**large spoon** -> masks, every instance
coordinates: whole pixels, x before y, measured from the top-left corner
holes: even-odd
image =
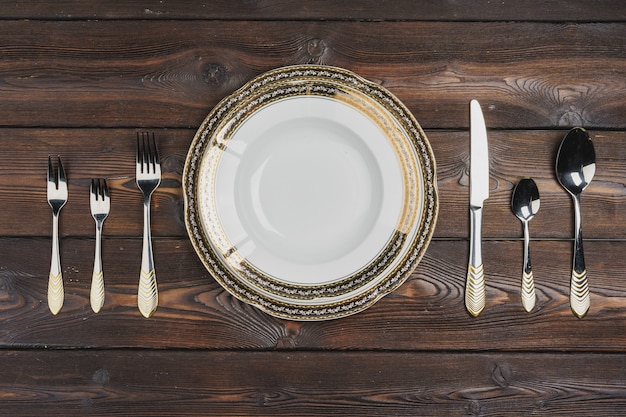
[[[581,219],[580,195],[592,180],[596,170],[595,157],[595,150],[587,132],[582,128],[574,128],[567,133],[560,146],[556,161],[556,173],[559,183],[572,195],[575,211],[575,232],[574,241],[573,264],[570,285],[570,304],[573,314],[580,318],[586,315],[590,306],[590,298],[588,281],[584,258]]]
[[[524,232],[524,258],[522,279],[521,292],[521,297],[523,306],[528,313],[535,307],[536,297],[533,274],[531,265],[529,243],[530,243],[529,222],[539,210],[540,205],[539,192],[535,182],[531,178],[526,178],[519,181],[514,190],[511,204],[513,213],[522,221]]]

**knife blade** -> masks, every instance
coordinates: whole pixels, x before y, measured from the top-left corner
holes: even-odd
[[[470,216],[470,246],[465,296],[465,304],[468,311],[472,316],[476,317],[484,310],[486,298],[484,270],[482,259],[482,214],[484,201],[489,197],[489,163],[487,133],[484,119],[480,105],[477,100],[471,100],[470,105],[470,202],[469,206]]]

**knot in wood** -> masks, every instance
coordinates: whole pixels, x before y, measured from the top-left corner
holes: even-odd
[[[312,39],[308,41],[307,48],[307,52],[313,60],[318,60],[324,53],[326,49],[326,45],[322,39],[316,39]]]
[[[98,384],[103,385],[108,383],[110,379],[110,376],[107,370],[103,368],[100,368],[93,374],[92,379],[94,383]]]
[[[226,69],[221,65],[213,63],[214,64],[209,64],[204,72],[204,77],[203,75],[204,80],[207,84],[214,85],[218,85],[223,83],[228,77]]]
[[[292,337],[288,336],[284,336],[278,340],[276,344],[276,348],[284,349],[287,348],[295,348],[297,345],[295,341]]]
[[[510,386],[513,375],[513,373],[509,365],[505,364],[495,364],[494,368],[492,372],[492,380],[499,386],[503,388]]]
[[[469,415],[474,416],[480,416],[484,415],[483,408],[480,402],[476,400],[472,400],[468,405],[467,410]]]

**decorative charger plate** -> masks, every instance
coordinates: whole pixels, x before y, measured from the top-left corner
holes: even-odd
[[[192,243],[202,262],[220,284],[236,297],[278,317],[299,320],[319,320],[343,317],[363,310],[402,284],[415,268],[426,250],[435,226],[438,207],[434,156],[427,139],[417,122],[403,104],[387,90],[347,70],[327,66],[307,65],[280,68],[260,75],[219,103],[201,125],[190,147],[183,175],[186,226]]]

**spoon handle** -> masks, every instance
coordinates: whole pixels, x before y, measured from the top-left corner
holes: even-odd
[[[534,282],[534,278],[531,265],[530,254],[530,242],[528,221],[523,222],[524,228],[524,259],[522,279],[521,294],[522,302],[523,306],[527,312],[531,312],[535,305],[536,300],[536,296]]]
[[[581,212],[580,195],[573,196],[575,212],[575,237],[574,242],[573,265],[570,286],[570,305],[573,313],[579,318],[583,318],[587,313],[590,307],[590,294],[586,268],[584,259],[582,231]]]
[[[470,207],[470,247],[468,269],[466,281],[465,304],[468,311],[474,317],[478,316],[484,308],[486,296],[485,291],[485,280],[482,259],[482,250],[481,246],[482,240],[482,207]]]

